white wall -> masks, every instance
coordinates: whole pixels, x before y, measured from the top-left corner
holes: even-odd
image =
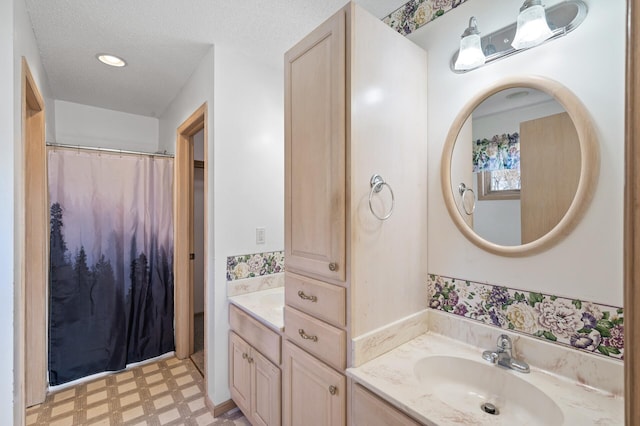
[[[204,102],[208,102],[208,143],[207,157],[208,171],[207,218],[209,225],[207,237],[207,287],[206,291],[207,311],[207,391],[214,405],[230,399],[228,384],[228,306],[226,290],[226,258],[231,255],[282,250],[284,242],[284,185],[283,82],[282,71],[256,62],[250,58],[221,46],[215,46],[204,58],[188,82],[160,118],[160,149],[175,153],[175,136],[177,127]],[[266,244],[255,245],[255,227],[266,227]]]
[[[0,6],[0,128],[4,130],[0,134],[0,149],[2,153],[0,157],[0,203],[3,207],[0,211],[0,336],[13,336],[13,317],[14,257],[13,251],[14,237],[14,134],[13,124],[14,94],[13,69],[13,1],[1,1]],[[0,347],[0,424],[13,424],[13,345],[5,344]]]
[[[161,115],[159,121],[159,150],[175,154],[176,132],[177,128],[196,110],[206,102],[209,107],[207,124],[209,129],[213,129],[213,104],[214,94],[213,89],[214,67],[214,47],[212,46],[208,53],[204,56],[199,65],[176,97]],[[206,142],[210,149],[213,145],[213,133],[209,131],[209,137]],[[209,157],[205,161],[213,159],[213,149],[208,150]],[[213,177],[210,172],[210,185],[213,185]]]
[[[228,365],[227,356],[228,304],[226,300],[226,257],[231,255],[282,250],[284,246],[284,103],[283,70],[264,65],[224,47],[216,46],[215,65],[215,121],[214,125],[215,157],[215,228],[216,232],[215,287],[215,316],[217,325],[215,341],[215,404],[228,400]],[[255,227],[264,227],[266,231],[266,244],[255,245]],[[210,361],[214,354],[209,350]]]
[[[21,327],[21,312],[17,303],[22,279],[20,246],[24,237],[24,219],[19,213],[19,208],[24,202],[22,125],[21,106],[22,83],[21,79],[22,57],[26,58],[35,81],[45,101],[45,110],[48,117],[54,116],[54,107],[45,71],[42,65],[24,0],[1,1],[0,10],[0,53],[2,57],[0,69],[1,98],[13,103],[7,108],[4,103],[0,106],[0,128],[4,129],[3,134],[2,155],[0,162],[0,199],[3,204],[0,233],[0,270],[5,274],[0,290],[0,334],[4,336],[13,336],[13,345],[4,345],[0,352],[0,424],[8,424],[19,423],[23,417],[23,400],[21,394],[23,383],[23,371],[22,358],[18,352],[20,337],[17,332]],[[50,120],[47,120],[47,134],[51,134]],[[11,85],[7,94],[5,85]],[[11,116],[12,123],[6,119]]]
[[[155,118],[105,109],[71,102],[55,100],[55,138],[57,143],[105,148],[128,150],[152,153],[158,151],[159,135],[159,120]]]
[[[588,0],[589,14],[581,26],[567,36],[465,74],[455,74],[448,69],[451,55],[457,50],[461,33],[467,27],[469,16],[477,16],[480,32],[487,34],[516,20],[519,5],[510,0],[495,0],[490,3],[474,0],[466,3],[423,27],[408,37],[429,51],[429,165],[429,270],[433,273],[486,282],[622,306],[623,215],[624,82],[626,10],[623,1],[608,2]],[[539,75],[560,81],[579,97],[592,116],[601,147],[601,171],[594,198],[585,215],[572,234],[552,248],[540,254],[518,258],[507,258],[487,253],[469,242],[455,227],[444,205],[440,187],[440,161],[447,132],[457,114],[470,98],[505,76]],[[559,1],[546,1],[547,7]]]

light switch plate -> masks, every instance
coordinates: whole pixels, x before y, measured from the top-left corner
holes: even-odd
[[[266,240],[266,230],[267,229],[258,227],[257,229],[256,227],[256,244],[265,244]]]

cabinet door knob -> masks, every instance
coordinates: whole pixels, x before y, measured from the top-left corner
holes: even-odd
[[[336,387],[332,385],[330,386],[329,387],[329,393],[332,395],[336,395],[337,393],[337,387]]]
[[[310,340],[314,342],[316,342],[318,341],[318,337],[316,336],[307,335],[304,330],[305,329],[299,329],[298,331],[300,336],[305,340]]]
[[[338,264],[334,262],[330,262],[328,266],[330,271],[336,271],[338,268]]]
[[[243,353],[242,356],[243,359],[247,359],[248,358],[248,354],[247,353]]]
[[[307,296],[301,289],[297,294],[301,299],[306,300],[313,302],[317,302],[317,297],[315,296]]]
[[[247,361],[249,362],[247,363],[251,363],[249,364],[253,363],[254,359],[252,357],[248,357]]]

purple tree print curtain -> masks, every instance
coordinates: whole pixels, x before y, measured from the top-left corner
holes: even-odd
[[[50,247],[49,380],[53,386],[95,373],[123,369],[127,363],[140,361],[174,350],[174,334],[172,206],[173,159],[53,148],[48,153],[50,212]]]

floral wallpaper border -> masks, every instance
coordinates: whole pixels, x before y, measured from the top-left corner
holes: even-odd
[[[227,257],[227,281],[249,278],[284,272],[284,251],[278,251],[276,252],[269,252],[231,256]]]
[[[620,360],[624,360],[624,339],[623,308],[615,307],[574,299],[569,299],[540,293],[524,291],[488,284],[429,274],[427,293],[430,308],[461,316],[487,324],[567,346],[580,350]]]
[[[469,0],[411,0],[387,16],[382,19],[382,21],[401,34],[406,36],[431,21],[443,15],[450,10],[459,6]]]

